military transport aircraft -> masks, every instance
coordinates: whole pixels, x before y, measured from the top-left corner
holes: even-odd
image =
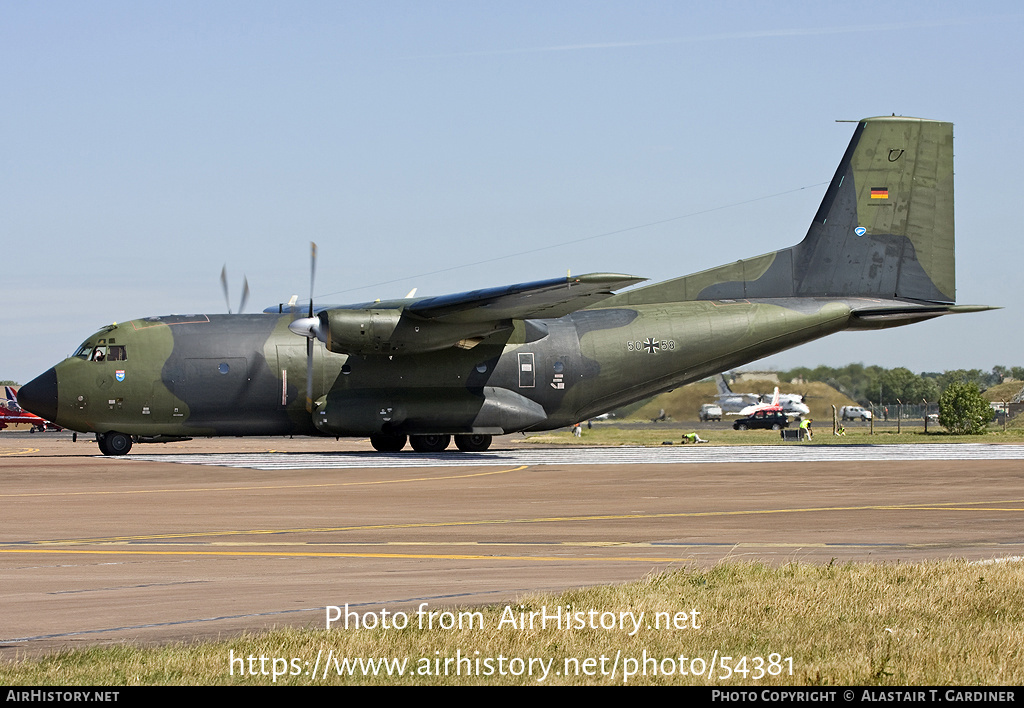
[[[182,440],[193,436],[290,435],[368,436],[378,451],[399,451],[408,440],[418,452],[445,450],[452,438],[462,451],[487,450],[494,434],[562,428],[623,405],[839,331],[886,328],[989,307],[955,305],[952,123],[884,116],[861,121],[803,241],[793,247],[614,295],[643,279],[615,274],[588,274],[443,296],[317,308],[298,318],[285,306],[275,313],[159,316],[110,325],[86,339],[74,354],[21,388],[21,405],[74,431],[94,432],[103,454],[124,455],[136,443]]]

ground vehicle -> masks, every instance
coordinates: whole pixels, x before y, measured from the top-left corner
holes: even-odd
[[[779,430],[789,426],[789,422],[787,417],[784,413],[777,411],[768,411],[760,410],[749,416],[738,419],[734,422],[733,426],[734,430],[763,429]]]
[[[871,411],[859,406],[843,406],[840,410],[840,416],[843,421],[858,419],[865,422],[871,420],[873,416]]]
[[[699,419],[704,422],[711,420],[720,421],[723,413],[721,406],[714,404],[702,404],[699,414]]]

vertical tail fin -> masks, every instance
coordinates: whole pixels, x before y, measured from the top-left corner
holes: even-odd
[[[892,117],[861,120],[851,144],[804,241],[793,249],[797,295],[862,295],[952,303],[955,299],[952,123]]]
[[[730,395],[733,393],[730,387],[726,381],[723,374],[719,373],[715,378],[718,394],[724,396]]]
[[[894,298],[943,303],[955,302],[952,123],[913,118],[885,117],[861,120],[803,241],[793,247],[622,294],[629,304],[645,304],[669,301],[796,297],[861,297]]]

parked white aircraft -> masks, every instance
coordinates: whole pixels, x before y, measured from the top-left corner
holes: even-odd
[[[775,388],[774,395],[771,399],[767,400],[767,396],[753,393],[737,393],[732,391],[722,374],[717,374],[716,379],[718,393],[716,397],[724,413],[732,415],[750,415],[759,410],[766,410],[780,409],[788,416],[805,416],[810,414],[809,408],[803,401],[804,396],[797,394],[780,394],[778,387]]]

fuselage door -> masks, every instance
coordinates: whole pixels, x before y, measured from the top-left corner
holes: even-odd
[[[535,362],[535,358],[534,353],[518,353],[519,373],[519,388],[534,388],[536,379]]]

